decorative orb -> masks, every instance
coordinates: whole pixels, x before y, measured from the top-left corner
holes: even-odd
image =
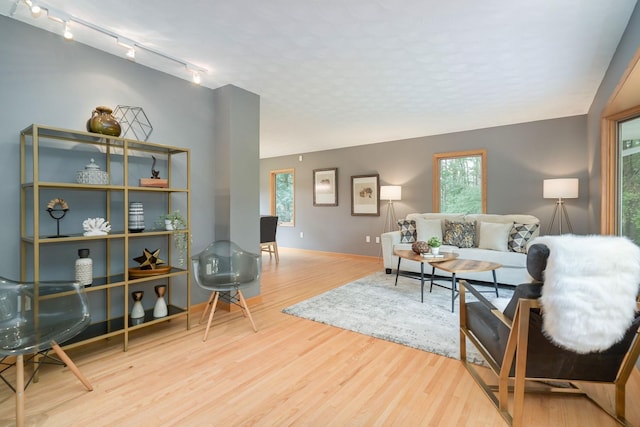
[[[417,254],[429,253],[430,249],[427,243],[423,241],[416,241],[416,242],[412,244],[412,250]]]

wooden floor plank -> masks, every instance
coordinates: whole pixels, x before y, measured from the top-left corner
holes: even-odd
[[[459,361],[284,314],[283,308],[382,269],[380,259],[280,248],[280,264],[263,255],[262,299],[250,307],[259,333],[253,332],[250,323],[238,311],[216,313],[207,343],[202,341],[204,324],[198,325],[199,312],[192,316],[196,320],[191,330],[186,330],[184,321],[174,321],[133,332],[128,352],[122,352],[119,340],[100,342],[69,350],[69,354],[95,388],[89,393],[67,368],[45,366],[38,382],[26,390],[26,422],[38,426],[249,426],[504,426],[504,422]],[[616,426],[615,422],[585,398],[532,396],[526,399],[526,426]],[[627,390],[628,419],[640,426],[640,375],[635,370]],[[0,391],[0,425],[14,425],[14,394],[4,386]],[[611,391],[601,387],[604,399],[610,399]]]

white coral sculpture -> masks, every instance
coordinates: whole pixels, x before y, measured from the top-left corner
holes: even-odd
[[[88,218],[83,221],[84,236],[93,236],[104,235],[108,234],[111,230],[111,226],[108,221],[103,218]]]

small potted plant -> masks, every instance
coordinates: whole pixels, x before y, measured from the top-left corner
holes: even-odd
[[[160,216],[158,220],[160,224],[164,223],[165,230],[170,231],[183,229],[187,227],[186,220],[178,209],[173,212]]]
[[[168,231],[174,231],[174,236],[173,234],[174,245],[177,251],[178,257],[178,262],[179,266],[184,266],[186,255],[189,236],[188,233],[179,233],[175,231],[182,230],[187,228],[187,222],[178,209],[172,212],[164,215],[161,215],[158,219],[158,224]]]
[[[440,239],[434,236],[427,241],[427,243],[430,247],[432,255],[438,255],[439,253],[439,249],[442,243]]]

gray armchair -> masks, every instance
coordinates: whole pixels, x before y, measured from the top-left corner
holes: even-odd
[[[244,250],[231,241],[224,240],[214,242],[200,253],[192,257],[193,276],[197,285],[206,290],[211,291],[211,295],[199,321],[202,322],[210,308],[210,314],[202,341],[206,341],[219,298],[228,303],[238,305],[251,322],[253,328],[257,333],[257,329],[253,320],[248,306],[241,290],[249,286],[259,278],[260,266],[260,260],[258,255]]]
[[[15,389],[5,377],[0,377],[16,394],[16,425],[20,426],[24,425],[24,390],[34,378],[41,364],[53,359],[47,354],[51,349],[82,383],[91,392],[92,386],[65,352],[61,349],[60,344],[74,337],[89,325],[90,319],[86,294],[78,283],[66,282],[53,282],[21,283],[0,277],[0,356],[3,362],[7,357],[15,357],[16,375],[16,384]],[[24,358],[30,359],[37,355],[41,356],[34,359],[36,366],[33,373],[25,385],[24,370]]]

